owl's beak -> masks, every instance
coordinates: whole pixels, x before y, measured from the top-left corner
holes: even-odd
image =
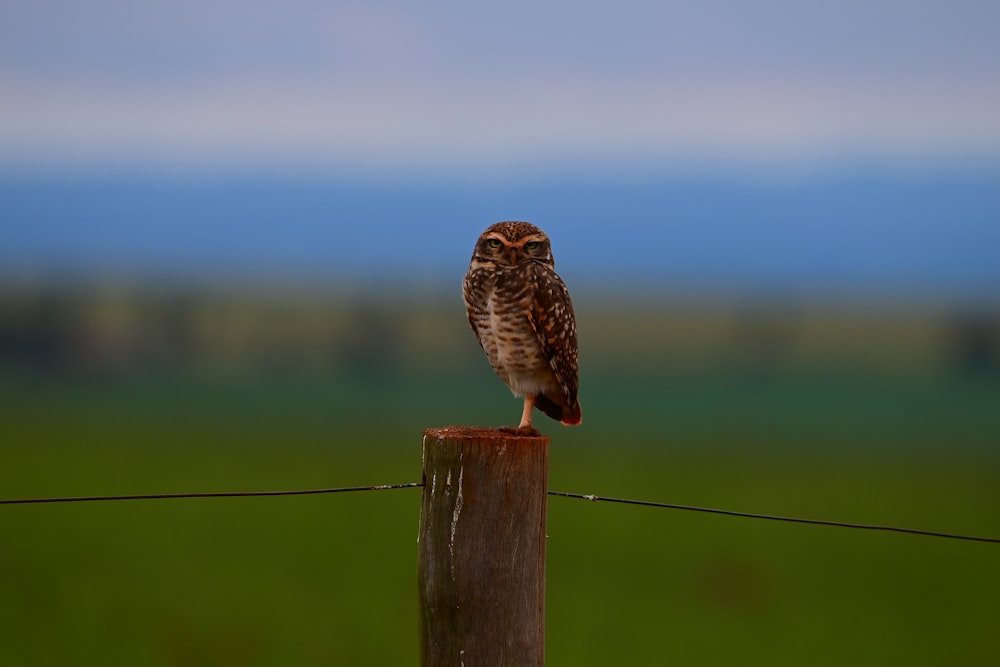
[[[518,258],[518,253],[519,249],[515,247],[509,247],[507,253],[507,259],[510,265],[512,266],[516,265]]]

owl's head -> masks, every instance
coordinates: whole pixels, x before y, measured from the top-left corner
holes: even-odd
[[[504,266],[512,266],[532,261],[555,267],[549,237],[540,229],[531,223],[519,221],[506,221],[494,224],[487,228],[477,241],[473,256],[473,261],[489,262]]]

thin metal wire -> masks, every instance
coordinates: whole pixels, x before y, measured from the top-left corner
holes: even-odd
[[[748,518],[838,527],[877,531],[884,531],[949,539],[996,543],[1000,543],[1000,538],[984,537],[881,525],[865,524],[754,513],[686,505],[598,496],[591,494],[578,494],[549,490],[549,495],[593,501],[598,501],[716,514]]]
[[[419,487],[424,485],[419,482],[411,483],[348,487],[295,490],[267,491],[178,493],[121,495],[112,495],[11,499],[0,499],[0,505],[107,501],[155,500],[166,499],[200,498],[245,497],[313,495],[347,492],[372,491]]]
[[[1000,543],[1000,538],[985,537],[898,527],[762,514],[678,504],[599,496],[592,494],[580,494],[549,490],[548,495],[599,502],[605,502],[724,515],[745,518],[899,533],[948,539],[994,543]],[[30,504],[117,501],[250,497],[296,496],[399,489],[423,487],[423,482],[295,490],[227,492],[206,492],[58,497],[0,499],[0,505],[23,505]]]

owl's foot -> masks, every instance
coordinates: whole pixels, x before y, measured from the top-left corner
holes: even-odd
[[[531,425],[532,410],[535,404],[535,396],[529,395],[524,396],[524,408],[519,426],[517,427],[499,427],[498,430],[502,432],[518,436],[538,437],[542,434]]]
[[[517,436],[528,437],[537,437],[541,436],[541,432],[529,425],[528,426],[510,427],[506,426],[498,427],[498,430],[502,432]]]

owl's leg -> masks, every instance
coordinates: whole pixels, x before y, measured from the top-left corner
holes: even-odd
[[[535,403],[535,395],[526,394],[524,398],[524,407],[520,423],[518,427],[518,431],[534,431],[531,424],[532,418],[532,413]]]

